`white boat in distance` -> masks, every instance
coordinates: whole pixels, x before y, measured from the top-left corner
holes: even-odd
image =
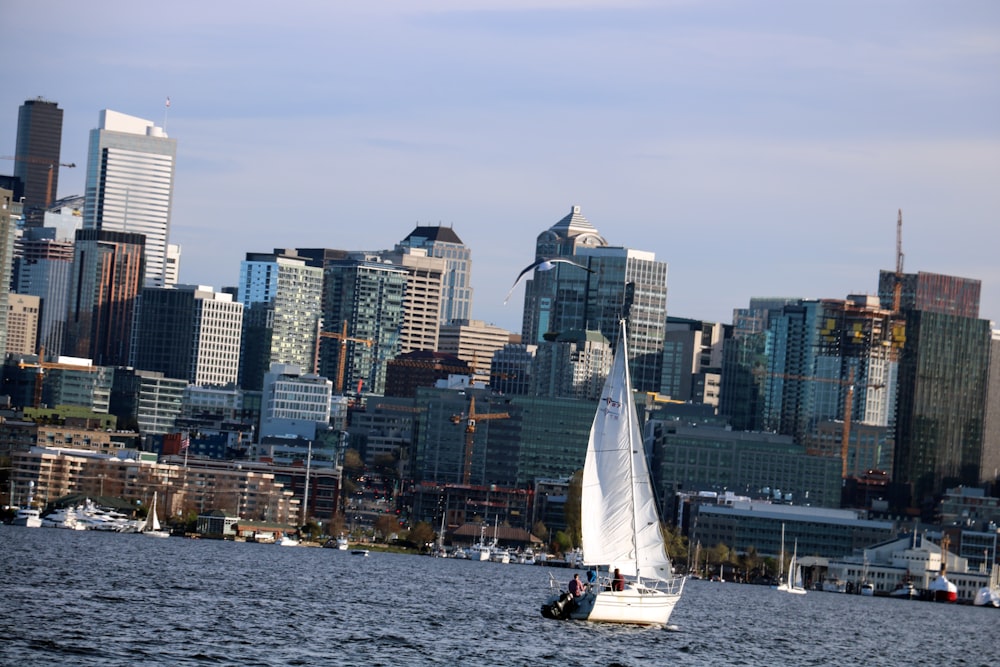
[[[628,367],[627,331],[623,320],[612,369],[605,383],[592,426],[585,462],[581,492],[581,527],[584,565],[600,569],[603,575],[577,599],[566,592],[551,595],[541,609],[543,617],[647,625],[666,625],[681,595],[686,578],[675,576],[667,554],[635,407]],[[621,590],[612,590],[607,574],[617,567],[627,580]]]
[[[807,592],[803,585],[801,567],[797,562],[797,540],[794,542],[793,553],[789,563],[789,571],[787,581],[778,585],[775,589],[781,592],[803,595]]]
[[[17,509],[13,520],[12,525],[28,527],[29,528],[37,528],[42,526],[42,519],[39,510],[27,507]]]
[[[163,530],[158,519],[156,507],[157,502],[157,493],[154,491],[152,502],[149,511],[145,520],[139,525],[138,532],[153,537],[163,538],[170,537],[169,531]]]

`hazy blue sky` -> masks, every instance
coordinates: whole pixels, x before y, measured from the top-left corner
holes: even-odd
[[[611,244],[646,249],[668,264],[670,314],[725,322],[754,295],[835,298],[876,291],[878,270],[894,268],[897,209],[903,209],[905,269],[975,277],[983,282],[982,318],[1000,319],[1000,2],[959,0],[713,1],[544,0],[325,2],[49,2],[2,0],[4,74],[0,94],[0,155],[14,154],[18,106],[40,95],[64,108],[63,159],[79,166],[61,171],[59,195],[83,194],[88,133],[106,108],[164,123],[168,95],[167,133],[179,142],[171,241],[183,245],[182,283],[235,285],[244,253],[298,246],[368,249],[390,248],[418,224],[451,225],[473,252],[474,317],[519,332],[523,286],[504,307],[503,299],[521,268],[532,262],[535,238],[577,205]]]

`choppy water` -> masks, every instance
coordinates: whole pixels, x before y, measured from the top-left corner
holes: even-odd
[[[367,559],[336,550],[222,542],[0,526],[0,665],[450,665],[644,665],[994,665],[1000,663],[1000,610],[820,593],[789,597],[764,587],[690,582],[672,617],[672,631],[546,620],[538,613],[551,575],[568,580],[569,570],[373,553]]]

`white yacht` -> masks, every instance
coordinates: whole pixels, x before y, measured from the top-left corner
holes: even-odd
[[[42,521],[39,510],[29,507],[17,509],[12,525],[28,527],[29,528],[36,528],[41,527]]]

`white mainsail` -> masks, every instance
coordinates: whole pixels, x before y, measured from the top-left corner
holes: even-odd
[[[628,367],[626,332],[623,321],[611,372],[606,381],[591,430],[582,481],[581,518],[582,545],[585,565],[618,567],[624,575],[666,580],[672,576],[670,562],[667,556],[636,411]]]

